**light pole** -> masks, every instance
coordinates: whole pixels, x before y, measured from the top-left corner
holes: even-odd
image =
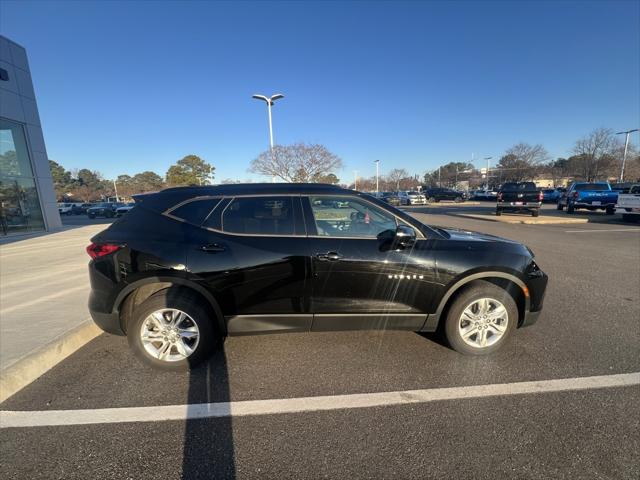
[[[113,183],[114,189],[116,200],[116,202],[119,202],[118,192],[117,191],[116,181],[114,178]]]
[[[357,190],[357,182],[358,178],[357,171],[356,169],[354,172],[354,190],[358,191]]]
[[[621,184],[624,180],[624,172],[628,147],[630,133],[636,132],[639,130],[637,129],[633,129],[628,131],[617,132],[616,135],[618,135],[625,134],[626,138],[625,141],[625,145],[621,170],[619,182],[620,181]]]
[[[270,97],[267,97],[263,95],[255,94],[252,98],[263,101],[267,104],[268,110],[269,128],[270,150],[271,158],[273,167],[274,163],[274,154],[273,149],[274,145],[273,138],[272,117],[272,113],[271,109],[277,99],[285,98],[283,94],[275,94]],[[272,174],[272,182],[275,182],[275,176],[276,175]]]
[[[486,189],[488,192],[489,188],[489,164],[490,166],[489,160],[493,158],[492,156],[488,156],[490,157],[485,157],[484,160],[486,160],[487,164],[486,171]]]
[[[376,165],[376,193],[379,193],[379,164],[380,160],[375,160],[374,162]]]

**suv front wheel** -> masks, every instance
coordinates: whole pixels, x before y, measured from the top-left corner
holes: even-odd
[[[209,357],[219,338],[213,327],[211,314],[201,306],[201,301],[182,289],[167,289],[154,294],[139,305],[134,312],[127,329],[128,342],[136,356],[144,363],[153,367],[165,370],[183,370],[193,367]]]
[[[515,328],[518,321],[518,309],[514,300],[506,290],[486,281],[477,281],[462,292],[455,300],[449,309],[445,322],[445,333],[448,341],[452,348],[461,353],[471,355],[485,355],[493,352],[502,346]]]

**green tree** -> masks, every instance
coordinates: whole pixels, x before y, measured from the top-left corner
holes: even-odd
[[[49,164],[53,181],[54,188],[57,199],[62,200],[64,197],[73,186],[73,180],[70,172],[68,171],[62,166],[55,161],[49,160]]]
[[[142,193],[161,190],[164,186],[164,182],[161,176],[154,172],[150,171],[144,171],[133,176],[132,181],[135,188],[135,193]]]
[[[333,185],[338,184],[340,180],[339,179],[334,173],[330,173],[326,174],[320,174],[314,177],[313,180],[314,183],[318,183],[333,184]]]
[[[168,185],[173,186],[202,185],[209,184],[214,177],[215,167],[205,161],[196,155],[187,155],[169,168],[166,174],[166,181]]]

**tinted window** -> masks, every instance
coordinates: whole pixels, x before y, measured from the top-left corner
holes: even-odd
[[[322,236],[343,237],[375,237],[383,231],[396,229],[396,220],[393,215],[371,204],[360,199],[348,197],[309,197],[318,235]]]
[[[575,190],[582,191],[589,191],[606,190],[610,190],[610,188],[608,184],[604,183],[595,183],[593,184],[580,184],[576,185]]]
[[[220,199],[204,199],[191,201],[180,206],[169,212],[173,216],[192,224],[200,226],[215,206],[219,203]]]
[[[633,194],[640,194],[640,185],[637,185],[630,188],[630,193]]]
[[[273,235],[294,235],[294,217],[291,197],[275,197],[258,197],[236,198],[231,202],[225,210],[222,217],[222,227],[223,231],[231,233]]]

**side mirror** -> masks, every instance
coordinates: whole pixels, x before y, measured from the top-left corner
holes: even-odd
[[[406,248],[411,246],[415,243],[416,239],[416,234],[414,229],[406,225],[401,224],[397,226],[395,234],[395,245],[399,248]]]

